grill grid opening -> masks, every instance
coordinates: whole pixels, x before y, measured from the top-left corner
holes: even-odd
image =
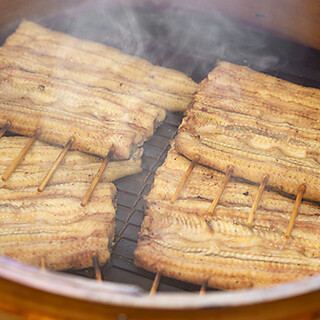
[[[137,8],[129,9],[115,6],[115,7],[94,8],[89,12],[65,13],[54,17],[42,17],[37,22],[43,25],[78,37],[82,37],[116,47],[127,53],[139,55],[153,63],[180,70],[191,76],[195,81],[200,82],[214,66],[217,59],[224,60],[243,65],[249,65],[254,69],[298,84],[320,88],[320,52],[283,40],[257,32],[236,27],[220,17],[196,12],[153,11],[149,8]],[[134,266],[134,251],[144,214],[144,203],[143,196],[147,194],[152,186],[154,175],[158,167],[162,165],[170,146],[170,140],[174,138],[183,115],[178,113],[168,112],[165,122],[157,129],[153,137],[144,144],[143,173],[124,178],[115,182],[118,192],[116,197],[118,205],[115,239],[111,252],[111,259],[101,270],[103,280],[137,285],[149,292],[155,275]],[[165,277],[161,277],[158,291],[199,291],[201,287]],[[65,272],[91,278],[95,277],[93,267],[88,269]]]

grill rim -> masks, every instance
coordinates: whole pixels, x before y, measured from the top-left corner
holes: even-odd
[[[135,285],[121,284],[113,282],[105,281],[101,283],[93,279],[82,278],[76,275],[71,275],[59,273],[52,271],[42,271],[38,268],[30,265],[26,265],[6,257],[0,257],[0,278],[11,281],[13,286],[25,286],[45,292],[63,297],[70,298],[108,305],[123,307],[170,310],[190,310],[208,308],[214,309],[219,308],[247,306],[259,304],[266,304],[281,300],[289,300],[301,296],[314,293],[320,299],[320,275],[315,276],[302,280],[265,288],[249,289],[233,291],[222,291],[208,292],[204,295],[200,295],[195,292],[159,292],[152,296]]]

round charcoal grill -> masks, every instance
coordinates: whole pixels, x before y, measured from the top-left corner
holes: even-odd
[[[199,295],[200,287],[173,279],[161,277],[157,293],[149,296],[155,275],[134,266],[133,255],[144,214],[144,196],[150,191],[156,169],[161,166],[182,118],[182,114],[168,113],[166,120],[144,146],[143,172],[117,181],[117,228],[110,261],[101,268],[102,282],[96,281],[94,268],[76,271],[52,272],[21,264],[4,257],[0,257],[0,318],[9,319],[140,319],[144,317],[148,319],[253,319],[320,319],[320,276],[264,289],[253,289],[229,292],[207,289],[206,294]],[[204,1],[196,9],[191,1],[176,3],[174,7],[164,0],[149,4],[136,1],[136,5],[107,1],[58,1],[54,3],[42,1],[15,1],[0,5],[0,14],[3,19],[0,25],[0,42],[3,43],[7,36],[12,33],[23,17],[50,28],[119,48],[126,53],[143,57],[153,63],[183,71],[199,83],[214,66],[217,59],[224,60],[243,65],[249,65],[254,69],[298,84],[320,88],[320,51],[252,29],[254,24],[246,23],[240,16],[237,21],[241,26],[212,10],[208,10],[208,3]],[[320,30],[316,35],[313,29],[304,38],[297,34],[297,41],[319,49]],[[251,10],[247,0],[243,1],[243,10]],[[263,18],[263,13],[257,12],[255,17]],[[314,0],[315,12],[319,7]],[[288,36],[288,32],[281,33]]]

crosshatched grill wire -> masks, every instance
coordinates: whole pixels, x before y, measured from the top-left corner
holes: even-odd
[[[217,59],[224,60],[243,65],[249,65],[254,69],[298,84],[320,88],[320,52],[257,32],[239,28],[221,17],[192,12],[156,11],[146,8],[129,9],[115,6],[110,8],[105,5],[92,8],[83,12],[79,11],[75,12],[69,11],[53,17],[44,17],[34,20],[43,25],[78,37],[100,42],[116,47],[129,54],[139,55],[153,63],[183,71],[199,83],[214,66]],[[143,196],[147,194],[152,186],[155,171],[161,166],[170,147],[170,140],[174,138],[183,115],[168,112],[166,120],[156,131],[154,136],[144,144],[143,173],[121,179],[115,183],[118,190],[117,197],[117,224],[114,243],[111,250],[111,260],[101,268],[103,280],[139,285],[146,290],[150,290],[155,275],[136,267],[133,262],[137,239],[144,216],[144,203]],[[159,291],[198,291],[201,287],[172,279],[161,277]],[[94,279],[93,267],[84,270],[65,271]]]

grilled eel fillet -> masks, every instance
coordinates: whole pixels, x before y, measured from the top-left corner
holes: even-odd
[[[225,172],[228,165],[234,166],[233,175],[250,180],[257,183],[261,183],[265,174],[269,174],[268,184],[287,193],[296,194],[300,185],[305,183],[307,187],[304,198],[320,202],[320,90],[296,85],[249,69],[249,68],[219,61],[216,67],[200,85],[191,108],[181,124],[176,141],[176,149],[191,160],[196,154],[200,155],[200,163]]]
[[[139,170],[141,159],[139,158],[126,161],[110,162],[90,202],[86,207],[81,207],[79,204],[91,181],[90,176],[94,174],[100,165],[101,159],[75,151],[69,153],[51,181],[49,186],[41,193],[36,192],[36,188],[55,158],[62,149],[49,145],[37,140],[7,182],[0,181],[0,223],[1,235],[0,254],[8,256],[26,263],[39,266],[43,257],[47,268],[51,269],[84,268],[92,265],[92,253],[96,253],[101,264],[105,263],[109,258],[109,244],[113,237],[115,225],[115,210],[113,202],[116,191],[115,186],[107,181],[123,176],[124,173],[120,173],[120,169],[125,163],[124,174],[129,174]],[[27,137],[1,137],[0,142],[0,173],[3,174],[26,143]]]
[[[113,143],[115,147],[114,159],[128,159],[135,148],[140,145],[153,134],[155,127],[165,119],[165,110],[184,111],[191,101],[198,85],[181,72],[153,65],[143,59],[123,54],[116,49],[100,44],[74,38],[68,35],[50,30],[28,21],[23,21],[15,32],[6,41],[0,49],[0,128],[9,120],[13,123],[8,130],[24,135],[30,136],[38,129],[40,129],[39,139],[54,144],[65,145],[71,136],[75,138],[72,148],[103,157],[107,154]]]
[[[135,264],[152,272],[159,272],[163,275],[201,285],[206,279],[210,287],[225,289],[235,289],[267,286],[304,278],[320,273],[320,206],[314,203],[302,201],[292,234],[289,240],[284,237],[294,203],[292,199],[283,196],[268,189],[264,191],[252,227],[248,227],[246,223],[258,188],[256,185],[244,183],[237,179],[230,180],[213,215],[208,215],[209,208],[225,175],[201,165],[196,166],[175,204],[170,204],[170,200],[189,165],[190,161],[171,149],[163,166],[158,169],[152,190],[146,198],[147,209],[135,252]]]
[[[0,180],[0,188],[19,188],[37,186],[41,183],[47,172],[61,151],[60,147],[49,145],[41,141],[36,140],[26,155],[7,181]],[[65,158],[51,179],[49,185],[77,182],[91,182],[93,177],[96,173],[101,165],[102,160],[100,158],[77,151],[69,151]],[[142,171],[141,164],[142,160],[141,158],[143,150],[139,147],[133,154],[129,160],[113,161],[109,162],[104,172],[99,181],[102,183],[116,180],[126,176],[138,173]],[[14,137],[2,137],[0,140],[0,175],[3,175],[28,141],[28,138],[16,136]]]
[[[25,263],[40,266],[42,257],[48,269],[78,269],[88,267],[93,265],[92,259],[93,253],[96,253],[100,264],[104,264],[110,257],[109,245],[113,238],[115,226],[115,210],[113,201],[116,191],[115,185],[108,183],[100,183],[92,197],[92,201],[82,208],[79,203],[90,184],[86,182],[67,182],[48,186],[42,193],[36,192],[36,186],[30,187],[0,188],[0,229],[1,233],[0,254],[7,256]]]
[[[80,206],[80,202],[91,183],[92,177],[98,170],[102,160],[97,157],[77,151],[69,152],[47,187],[41,194],[35,190],[62,149],[37,140],[7,181],[0,181],[0,223],[1,235],[0,254],[8,256],[26,263],[39,266],[43,257],[47,268],[52,269],[77,269],[92,266],[92,256],[94,252],[98,256],[99,264],[104,264],[110,257],[109,247],[115,230],[115,215],[114,200],[116,188],[109,182],[141,171],[141,161],[142,149],[137,149],[129,160],[115,161],[109,162],[89,203],[84,207]],[[27,142],[29,138],[16,136],[17,137],[1,137],[0,142],[0,176],[5,172]]]

